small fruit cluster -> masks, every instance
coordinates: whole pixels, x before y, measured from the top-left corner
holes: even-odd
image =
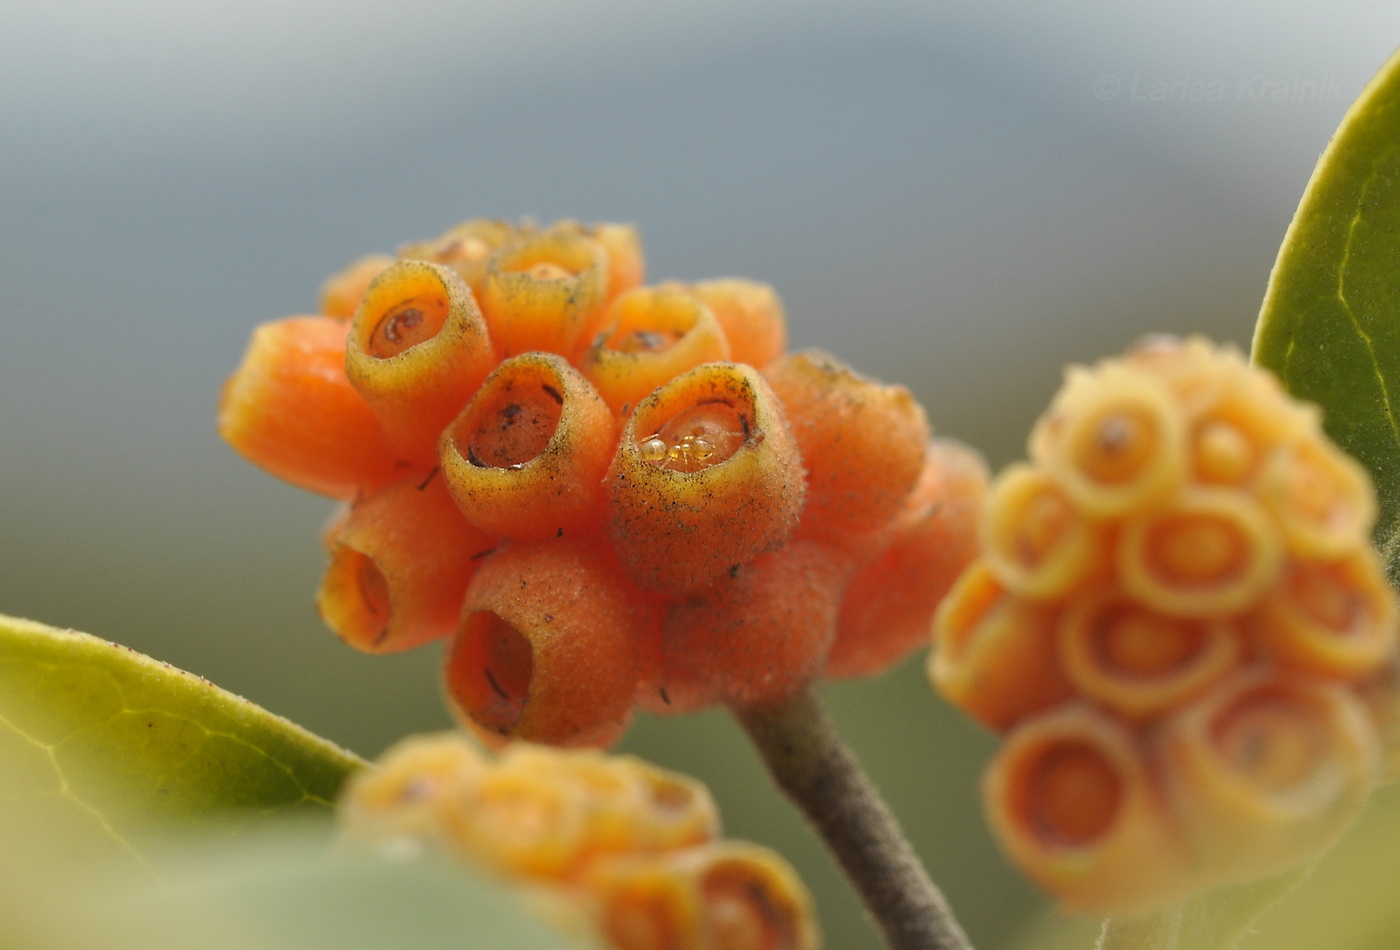
[[[1335,840],[1378,780],[1393,718],[1397,607],[1368,535],[1376,512],[1373,490],[1364,469],[1326,440],[1315,409],[1291,401],[1272,377],[1202,340],[1153,339],[1091,370],[1076,368],[1030,437],[1031,463],[1011,466],[991,486],[982,527],[982,551],[936,614],[930,676],[944,696],[1007,737],[983,784],[991,824],[1006,850],[1030,875],[1073,908],[1128,914],[1166,905],[1197,889],[1267,875],[1317,855]]]
[[[855,676],[883,670],[921,645],[937,602],[972,555],[986,473],[976,455],[954,443],[931,439],[923,410],[905,389],[868,380],[822,352],[786,354],[782,305],[770,287],[740,279],[644,286],[640,239],[631,227],[563,222],[543,228],[476,219],[391,258],[365,258],[327,282],[319,315],[293,317],[262,326],[220,401],[220,432],[244,456],[291,482],[347,501],[325,534],[330,563],[317,599],[322,618],[348,643],[368,652],[392,652],[448,637],[447,685],[456,709],[483,734],[561,745],[606,745],[621,734],[635,706],[662,713],[780,700],[819,676]]]
[[[608,756],[592,750],[558,750],[516,743],[494,760],[483,755],[459,732],[406,739],[385,753],[376,767],[351,778],[337,808],[346,840],[398,856],[428,851],[486,870],[531,889],[537,907],[567,929],[598,936],[617,950],[816,950],[820,942],[809,895],[791,867],[768,848],[718,838],[718,813],[704,785],[628,756]]]

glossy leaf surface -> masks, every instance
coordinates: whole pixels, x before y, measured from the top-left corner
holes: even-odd
[[[60,830],[70,847],[86,852],[122,852],[142,865],[149,842],[217,820],[221,828],[236,828],[256,817],[289,810],[319,810],[328,807],[346,774],[363,764],[357,757],[202,679],[95,637],[0,615],[0,843],[16,834],[34,834],[36,822]]]
[[[236,839],[194,841],[156,852],[161,875],[145,878],[113,873],[110,865],[72,873],[69,887],[49,890],[16,907],[0,896],[0,946],[52,950],[100,947],[116,950],[358,950],[403,947],[418,950],[561,950],[586,946],[587,922],[578,922],[578,943],[546,924],[519,893],[493,881],[455,869],[362,857],[332,856],[327,828],[289,823]],[[0,854],[0,876],[18,857]]]
[[[1392,582],[1396,581],[1400,517],[1400,57],[1394,55],[1353,104],[1316,167],[1282,247],[1267,290],[1254,340],[1254,360],[1277,374],[1291,393],[1323,407],[1328,434],[1370,470],[1380,495],[1381,511],[1376,537],[1387,557]]]

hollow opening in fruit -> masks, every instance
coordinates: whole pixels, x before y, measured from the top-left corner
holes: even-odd
[[[1093,620],[1093,640],[1096,653],[1105,668],[1147,679],[1167,677],[1188,667],[1200,654],[1206,643],[1207,631],[1199,624],[1146,611],[1129,604],[1111,604]]]
[[[1329,457],[1325,451],[1313,445],[1303,445],[1292,453],[1284,470],[1286,482],[1285,497],[1287,505],[1305,519],[1326,529],[1347,525],[1364,503],[1359,497],[1364,490],[1364,486],[1358,486],[1341,463]]]
[[[524,274],[538,281],[547,282],[569,280],[577,277],[591,260],[587,249],[581,244],[569,243],[565,248],[541,238],[532,243],[505,254],[500,260],[499,267],[502,272]]]
[[[372,558],[360,552],[345,548],[343,555],[352,563],[363,610],[380,625],[387,625],[391,610],[391,602],[388,582]]]
[[[1193,437],[1195,472],[1203,482],[1222,484],[1239,484],[1246,480],[1256,467],[1258,459],[1256,447],[1239,427],[1224,419],[1209,419],[1198,425]]]
[[[608,348],[620,353],[632,354],[664,352],[674,345],[685,333],[655,329],[632,329],[616,333],[606,341]]]
[[[388,633],[392,610],[389,582],[370,555],[341,544],[333,548],[331,560],[318,600],[318,607],[329,625],[345,640],[360,649],[372,649],[383,642]]]
[[[938,651],[956,662],[963,657],[977,630],[992,617],[994,611],[1007,609],[1011,602],[1006,591],[984,564],[979,562],[973,565],[958,583],[937,617],[935,632]]]
[[[528,701],[533,672],[533,651],[529,640],[515,627],[491,611],[478,611],[468,617],[449,665],[448,673],[454,694],[469,715],[484,728],[506,735],[519,723]]]
[[[1127,403],[1107,408],[1081,429],[1072,450],[1073,463],[1086,476],[1093,481],[1105,484],[1119,484],[1132,481],[1150,466],[1162,436],[1160,421],[1149,407]]]
[[[1059,492],[1051,484],[1044,484],[1015,511],[1008,511],[1002,519],[1011,534],[1007,546],[1018,561],[1029,569],[1042,563],[1069,531],[1077,514]]]
[[[453,424],[450,436],[458,452],[473,465],[482,468],[509,468],[521,466],[543,453],[557,430],[563,411],[563,394],[557,381],[525,381],[509,380],[505,384],[482,393],[486,398],[474,411]]]
[[[1055,743],[1041,751],[1027,769],[1024,806],[1028,826],[1042,843],[1054,847],[1083,847],[1092,845],[1113,826],[1124,797],[1124,781],[1114,766],[1100,751],[1087,743],[1070,739]]]
[[[675,905],[675,895],[669,890],[633,887],[610,896],[605,917],[604,928],[613,946],[625,950],[667,950],[684,945],[687,938],[682,913]]]
[[[696,472],[724,462],[733,456],[743,444],[750,431],[748,420],[731,404],[721,401],[699,403],[682,411],[665,422],[658,430],[638,441],[638,448],[643,460],[655,467],[685,473]]]
[[[1353,578],[1348,577],[1344,565],[1312,562],[1296,566],[1289,574],[1287,589],[1289,595],[1307,617],[1328,630],[1342,636],[1364,630],[1378,612],[1372,598],[1377,593],[1367,586],[1357,586]]]
[[[580,757],[570,764],[571,777],[591,796],[599,800],[620,800],[628,795],[633,787],[627,778],[616,769],[601,761]]]
[[[1255,785],[1273,794],[1285,794],[1306,785],[1328,762],[1328,730],[1311,704],[1281,689],[1261,688],[1246,693],[1224,708],[1211,723],[1211,741],[1225,762]]]
[[[434,250],[435,259],[442,263],[457,264],[474,264],[485,260],[490,254],[492,250],[491,246],[481,238],[473,236],[465,236],[447,239]]]
[[[610,315],[614,325],[602,342],[604,348],[621,354],[660,354],[669,350],[695,329],[705,311],[704,306],[691,295],[670,287],[633,290],[619,298]]]
[[[695,792],[688,786],[662,776],[650,775],[647,779],[651,801],[658,811],[667,815],[679,815],[691,809],[695,800]]]
[[[449,304],[445,297],[434,294],[422,294],[391,305],[376,323],[370,335],[366,349],[369,355],[378,359],[389,359],[410,348],[433,338],[441,331],[449,312]]]
[[[547,261],[543,261],[522,269],[522,271],[538,281],[545,281],[566,280],[576,275],[557,263]]]
[[[1213,512],[1187,512],[1174,513],[1154,525],[1146,540],[1146,551],[1152,571],[1162,583],[1189,588],[1199,588],[1223,584],[1247,575],[1252,552],[1251,539],[1243,533],[1238,522]]]
[[[549,843],[567,833],[569,803],[558,788],[535,776],[497,773],[481,783],[471,801],[472,821],[496,840],[508,843],[508,847],[523,850]]]
[[[605,279],[604,270],[609,260],[600,245],[574,228],[564,227],[526,234],[496,250],[488,267],[488,286],[492,283],[489,273],[493,271],[499,276],[512,275],[508,283],[515,285],[515,293],[525,293],[523,301],[532,299],[538,291],[545,294],[534,302],[552,301],[548,306],[563,304],[567,306],[590,305],[591,294],[602,289],[596,285]]]
[[[716,950],[786,950],[794,944],[787,923],[759,875],[754,870],[741,866],[722,865],[706,873],[701,888],[708,933]]]

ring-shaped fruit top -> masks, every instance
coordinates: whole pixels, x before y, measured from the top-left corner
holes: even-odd
[[[640,585],[677,594],[697,589],[731,568],[783,544],[801,514],[804,492],[801,458],[776,396],[753,367],[731,363],[708,363],[677,377],[644,400],[629,418],[607,476],[608,533],[625,568]]]

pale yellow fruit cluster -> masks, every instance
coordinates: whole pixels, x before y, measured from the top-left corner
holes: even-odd
[[[1249,366],[1239,354],[1198,339],[1152,338],[1119,359],[1069,371],[1066,384],[1031,434],[1029,463],[1010,466],[992,485],[983,519],[981,556],[958,582],[936,617],[930,675],[942,694],[1006,738],[984,781],[990,824],[1012,859],[1071,908],[1119,914],[1151,910],[1207,887],[1282,871],[1330,847],[1381,775],[1393,718],[1397,607],[1370,539],[1376,500],[1366,472],[1325,438],[1316,409],[1292,401],[1270,375]]]
[[[353,777],[343,794],[337,810],[347,841],[395,854],[429,851],[495,873],[528,890],[532,905],[559,924],[621,950],[818,950],[820,942],[810,898],[799,877],[779,855],[753,844],[720,840],[718,813],[703,784],[629,756],[611,756],[592,750],[561,750],[515,742],[496,758],[485,754],[461,732],[407,738],[386,752],[375,768]]]

